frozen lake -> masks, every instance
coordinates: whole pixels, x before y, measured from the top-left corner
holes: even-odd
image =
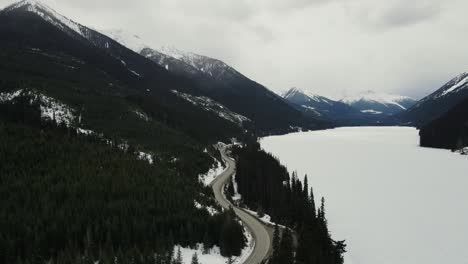
[[[264,138],[261,143],[263,148],[278,157],[291,171],[296,170],[302,179],[304,173],[308,175],[309,185],[313,186],[317,201],[323,195],[326,199],[326,211],[330,229],[334,239],[347,239],[348,249],[345,259],[345,264],[430,264],[451,263],[468,264],[468,157],[442,150],[428,149],[418,147],[419,140],[418,131],[413,128],[391,127],[360,127],[300,133]]]

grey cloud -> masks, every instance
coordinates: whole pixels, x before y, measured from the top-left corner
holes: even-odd
[[[246,75],[274,90],[280,90],[295,86],[328,96],[371,89],[376,91],[393,92],[421,97],[460,72],[468,70],[468,37],[465,33],[468,25],[465,15],[468,5],[467,0],[240,0],[58,0],[40,0],[67,16],[85,25],[99,29],[120,28],[139,36],[151,45],[173,45],[182,49],[192,51],[224,60]],[[15,0],[0,0],[1,7]]]
[[[363,26],[376,31],[408,26],[436,19],[442,11],[442,7],[439,2],[430,0],[426,1],[407,1],[399,0],[386,2],[378,0],[363,6],[359,6],[359,1],[348,5],[351,15],[355,17]]]

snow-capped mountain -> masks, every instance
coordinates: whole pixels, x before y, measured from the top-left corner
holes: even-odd
[[[137,53],[140,53],[143,49],[148,47],[144,40],[139,37],[138,35],[132,34],[129,33],[121,29],[113,29],[111,30],[105,30],[99,31],[103,34],[110,37],[124,46],[132,50]]]
[[[26,11],[37,14],[47,21],[59,28],[63,30],[71,30],[85,38],[87,29],[81,25],[61,15],[51,8],[44,4],[34,0],[24,0],[13,4],[0,11],[1,13],[7,13],[17,11]]]
[[[415,104],[417,102],[414,99],[406,96],[394,95],[381,93],[377,93],[373,91],[366,91],[366,92],[353,96],[342,98],[341,102],[345,103],[352,107],[357,109],[363,113],[376,114],[381,114],[386,115],[395,114],[406,110]]]
[[[452,79],[433,93],[427,96],[418,102],[406,112],[401,114],[400,118],[402,122],[408,122],[420,126],[432,120],[437,118],[451,109],[456,105],[468,97],[468,72],[464,72]]]
[[[285,99],[294,104],[300,107],[303,111],[317,115],[329,118],[336,119],[349,114],[359,112],[354,109],[346,104],[341,102],[332,100],[322,96],[317,95],[301,89],[294,87],[287,91],[282,95]]]
[[[186,73],[195,74],[195,71],[206,74],[213,78],[221,80],[224,78],[231,78],[235,76],[242,76],[239,72],[222,61],[202,55],[191,52],[180,50],[173,46],[151,47],[142,39],[138,36],[127,32],[123,30],[119,29],[117,30],[106,30],[102,32],[128,48],[156,62],[163,67],[170,71],[181,73],[181,71],[185,71]]]
[[[206,74],[207,74],[216,79],[221,80],[228,78],[245,77],[236,70],[220,60],[197,54],[190,52],[186,52],[173,47],[164,46],[160,50],[160,52],[184,62],[189,65]]]
[[[2,81],[10,85],[0,86],[0,92],[9,93],[15,87],[36,89],[41,93],[64,103],[75,109],[93,109],[83,116],[84,120],[97,126],[89,128],[104,134],[120,133],[120,129],[125,127],[127,135],[139,136],[144,133],[148,135],[157,131],[164,133],[177,129],[178,133],[195,133],[199,135],[215,135],[220,136],[224,133],[234,134],[245,131],[241,126],[240,116],[215,101],[209,102],[220,110],[216,113],[205,107],[198,106],[172,92],[174,90],[183,93],[190,92],[196,94],[201,93],[197,82],[176,76],[157,64],[124,46],[107,36],[71,20],[38,1],[27,0],[13,4],[0,11],[0,51],[0,67],[4,73]],[[133,126],[139,122],[145,122],[140,126]],[[190,115],[190,121],[185,120]],[[156,133],[150,137],[156,138]],[[241,119],[242,123],[248,119]]]
[[[265,87],[251,80],[224,62],[210,57],[190,52],[183,51],[174,47],[158,47],[160,48],[149,47],[141,39],[134,35],[126,33],[120,30],[115,30],[111,31],[105,31],[113,38],[129,48],[156,63],[170,72],[175,74],[184,78],[188,78],[196,82],[203,92],[202,94],[198,94],[195,96],[204,96],[217,101],[237,113],[250,119],[261,129],[272,128],[273,123],[281,123],[283,128],[289,129],[290,127],[305,126],[317,127],[317,120],[302,116],[302,111],[298,111],[295,107],[291,106],[288,102]]]

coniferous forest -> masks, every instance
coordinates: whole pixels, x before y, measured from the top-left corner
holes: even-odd
[[[465,99],[449,111],[440,117],[424,125],[420,130],[420,144],[425,147],[442,148],[456,150],[458,150],[468,146],[468,99]]]
[[[151,165],[146,161],[137,159],[131,148],[124,151],[107,143],[100,137],[78,135],[75,130],[42,120],[39,106],[32,104],[30,99],[24,98],[0,106],[0,158],[2,162],[0,168],[0,253],[0,263],[94,263],[98,260],[102,263],[136,263],[172,263],[172,248],[176,244],[186,247],[202,242],[208,247],[219,245],[224,256],[238,255],[244,244],[242,229],[232,213],[228,211],[211,216],[207,211],[195,208],[193,198],[216,207],[210,189],[201,186],[196,176],[176,170],[168,164]],[[229,243],[232,237],[242,238],[236,243]]]
[[[293,263],[314,264],[342,264],[346,246],[344,241],[334,241],[331,237],[327,224],[325,205],[325,199],[321,198],[321,203],[316,206],[313,191],[308,184],[307,177],[304,177],[303,184],[295,173],[289,174],[287,170],[276,158],[260,149],[260,145],[256,142],[251,142],[242,148],[236,147],[233,151],[237,164],[236,180],[238,185],[238,190],[242,197],[242,202],[251,209],[257,210],[260,214],[265,213],[271,216],[272,222],[290,227],[293,232],[287,229],[282,231],[276,227],[273,244],[274,253],[270,263],[277,264]],[[295,235],[297,239],[297,248],[293,247]]]

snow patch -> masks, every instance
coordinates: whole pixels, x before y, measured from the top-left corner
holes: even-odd
[[[154,163],[153,156],[152,154],[147,153],[140,151],[138,153],[138,159],[148,161],[150,165]]]
[[[76,111],[69,106],[53,98],[32,90],[23,90],[21,89],[16,91],[8,93],[0,93],[0,102],[5,102],[10,101],[18,97],[23,96],[27,96],[32,98],[31,103],[35,102],[39,103],[41,114],[42,119],[47,120],[54,121],[58,124],[64,124],[68,127],[72,125],[76,118],[74,114]]]
[[[191,264],[191,261],[194,254],[197,253],[199,263],[204,264],[221,264],[228,263],[228,258],[221,256],[220,249],[217,245],[212,248],[207,250],[205,250],[204,244],[200,243],[194,249],[181,247],[182,246],[176,245],[174,247],[174,252],[173,259],[177,258],[178,253],[179,249],[181,254],[183,264]],[[244,235],[247,240],[247,246],[241,251],[241,255],[232,259],[232,264],[242,264],[246,261],[253,251],[255,246],[255,242],[250,232],[244,226]]]
[[[131,73],[138,77],[141,77],[141,75],[135,71],[130,69],[128,69]]]
[[[94,131],[80,128],[77,128],[77,133],[79,134],[88,135],[92,135],[97,134]]]
[[[382,114],[383,112],[370,109],[366,109],[368,110],[364,110],[360,111],[363,113],[376,114]]]
[[[195,105],[200,107],[206,111],[211,112],[216,114],[220,117],[224,119],[234,123],[241,127],[244,122],[250,121],[250,119],[246,117],[236,113],[230,110],[226,107],[210,98],[203,96],[195,96],[188,94],[179,92],[175,90],[172,90],[173,93],[187,101]]]
[[[219,211],[215,208],[211,206],[204,206],[199,203],[196,201],[194,201],[194,204],[196,208],[201,210],[205,210],[212,216],[213,216],[219,213]]]
[[[205,186],[209,186],[216,178],[224,172],[226,168],[224,167],[223,166],[221,162],[217,161],[217,162],[216,166],[210,169],[207,173],[199,175],[199,181],[205,185]]]
[[[151,120],[149,116],[145,113],[141,111],[137,110],[134,110],[133,113],[134,113],[141,119],[147,122],[149,122]]]
[[[241,194],[238,191],[238,185],[236,179],[236,174],[234,173],[232,177],[231,182],[233,186],[234,194],[232,198],[233,201],[240,201],[242,198]]]
[[[138,35],[132,34],[129,33],[121,29],[113,29],[109,30],[100,30],[101,33],[109,37],[131,50],[137,53],[140,53],[143,49],[148,47],[145,43]]]
[[[241,208],[246,211],[250,214],[254,216],[265,224],[271,226],[275,226],[277,223],[272,222],[271,220],[271,216],[270,216],[267,214],[263,214],[263,215],[261,218],[259,215],[256,211],[250,210],[251,209]],[[285,226],[281,225],[278,224],[279,225],[278,226],[282,228],[286,228]]]
[[[441,97],[453,92],[455,92],[466,85],[468,82],[468,76],[459,81],[451,87],[443,92],[439,97]]]

